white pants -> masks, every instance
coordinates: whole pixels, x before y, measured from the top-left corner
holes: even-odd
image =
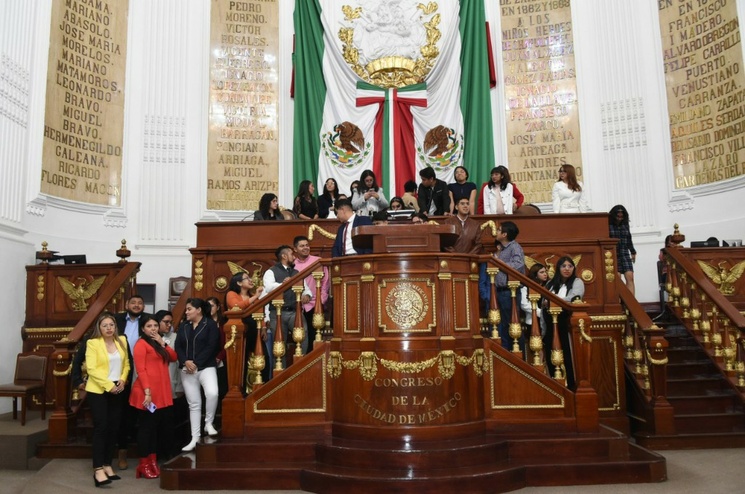
[[[183,389],[188,403],[190,414],[190,421],[192,437],[197,438],[201,436],[201,412],[202,402],[200,384],[204,391],[206,399],[205,424],[212,424],[214,419],[218,401],[218,385],[216,371],[215,367],[208,367],[194,374],[183,372],[181,373]]]

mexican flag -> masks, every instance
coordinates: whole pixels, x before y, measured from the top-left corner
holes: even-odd
[[[401,194],[406,180],[419,181],[418,171],[425,166],[432,166],[440,179],[451,183],[454,167],[466,166],[474,183],[486,180],[494,162],[488,51],[483,0],[442,0],[425,4],[415,0],[297,0],[294,17],[295,26],[294,83],[295,99],[293,169],[295,188],[304,179],[316,179],[320,193],[326,178],[335,178],[342,192],[348,193],[350,184],[366,169],[373,170],[387,198]]]

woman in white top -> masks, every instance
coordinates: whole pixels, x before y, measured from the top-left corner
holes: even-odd
[[[574,166],[566,164],[560,167],[559,172],[559,180],[553,185],[552,193],[553,211],[556,213],[569,213],[590,212],[591,210],[584,194],[582,183],[577,180]]]
[[[501,165],[492,169],[490,176],[490,181],[483,187],[481,200],[483,205],[483,214],[513,214],[513,186],[511,183],[509,172],[506,167]]]
[[[529,332],[531,331],[533,320],[532,316],[533,312],[531,302],[528,296],[530,291],[527,286],[520,287],[520,306],[525,315],[525,324]],[[546,268],[543,264],[537,263],[529,269],[528,277],[540,285],[545,286],[548,280],[548,273]],[[545,336],[546,330],[545,321],[542,316],[542,299],[538,301],[536,312],[536,316],[539,320],[541,336]]]
[[[364,170],[361,175],[358,188],[353,190],[353,195],[351,201],[356,214],[367,216],[371,216],[375,213],[383,210],[387,208],[389,204],[385,197],[382,189],[378,186],[375,175],[371,170]]]

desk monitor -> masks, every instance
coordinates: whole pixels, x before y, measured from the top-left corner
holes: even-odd
[[[66,255],[62,256],[63,259],[65,264],[86,264],[86,255]]]

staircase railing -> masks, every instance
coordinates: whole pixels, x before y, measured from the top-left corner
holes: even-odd
[[[262,386],[261,372],[267,363],[260,334],[257,335],[255,347],[248,361],[248,370],[244,373],[246,359],[246,334],[248,329],[242,320],[249,317],[256,322],[257,332],[264,326],[265,307],[270,304],[270,310],[276,310],[277,321],[281,321],[281,311],[284,304],[283,294],[289,287],[296,293],[295,320],[291,336],[296,345],[295,353],[289,363],[303,356],[301,344],[305,337],[302,319],[304,317],[301,299],[305,278],[311,274],[316,282],[316,293],[320,293],[320,285],[324,272],[323,268],[329,266],[331,261],[327,259],[313,262],[297,274],[287,279],[279,286],[251,304],[243,310],[232,310],[225,313],[227,320],[221,329],[225,332],[226,340],[225,348],[228,368],[228,382],[229,390],[222,403],[223,416],[222,433],[224,437],[243,437],[244,413],[244,402],[243,391],[249,371],[256,376],[256,381],[252,383],[253,389]],[[275,340],[271,351],[275,359],[274,375],[278,375],[285,370],[282,362],[286,349],[283,332],[278,328],[275,332]],[[322,330],[326,325],[320,296],[317,296],[314,310],[313,325],[316,330],[316,337],[313,347],[322,343]]]
[[[666,289],[669,295],[668,307],[692,333],[736,390],[740,391],[741,396],[745,397],[745,342],[745,317],[714,285],[704,273],[699,265],[687,257],[685,253],[686,249],[676,248],[664,249],[668,275]]]
[[[667,398],[667,386],[668,342],[664,336],[664,331],[655,324],[635,297],[620,279],[616,278],[616,287],[627,315],[625,324],[624,341],[626,368],[636,385],[632,391],[643,401],[644,418],[652,434],[671,434],[675,432],[674,411]]]
[[[55,398],[55,409],[49,420],[49,444],[63,444],[67,443],[75,421],[75,413],[71,406],[72,397],[71,388],[71,380],[72,362],[76,346],[85,333],[94,325],[99,315],[111,305],[113,299],[126,300],[129,296],[134,285],[136,276],[142,263],[136,262],[123,263],[121,270],[114,276],[112,280],[102,287],[96,299],[70,333],[65,337],[53,343],[55,348],[50,357],[50,362],[53,367]]]

